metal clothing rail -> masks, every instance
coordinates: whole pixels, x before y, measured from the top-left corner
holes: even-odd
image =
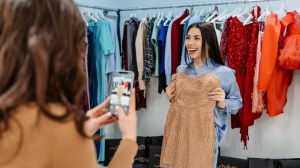
[[[179,5],[175,5],[157,6],[145,7],[127,8],[119,9],[119,11],[132,11],[141,10],[158,9],[177,8],[187,7],[204,6],[218,5],[235,4],[247,3],[264,2],[269,2],[280,1],[284,1],[282,0],[232,0],[230,1],[221,1],[205,3],[192,3]]]
[[[112,8],[103,7],[92,5],[77,4],[77,6],[81,7],[88,8],[98,9],[106,11],[112,11],[117,12],[120,10]]]

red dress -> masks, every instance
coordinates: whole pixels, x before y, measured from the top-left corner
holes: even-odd
[[[259,25],[256,21],[256,17],[253,10],[251,14],[254,15],[253,23],[245,25],[235,17],[231,19],[230,25],[229,38],[227,52],[227,56],[228,66],[236,71],[235,75],[237,80],[238,85],[240,89],[244,104],[237,114],[231,116],[231,124],[232,128],[241,128],[240,132],[241,134],[241,139],[246,147],[248,136],[248,127],[254,124],[254,120],[260,117],[261,114],[252,113],[252,96],[253,88],[254,70],[256,59],[256,53],[258,37]],[[261,15],[260,14],[260,8],[256,6],[257,10],[257,16]]]
[[[249,24],[245,26],[243,26],[243,22],[239,21],[237,17],[233,17],[230,22],[230,27],[228,41],[227,52],[227,56],[228,66],[233,69],[234,69],[236,73],[235,74],[237,82],[241,92],[241,96],[243,97],[244,93],[245,80],[246,72],[246,64],[248,57],[250,41],[252,28],[252,24]],[[241,122],[240,120],[243,109],[244,108],[241,108],[236,115],[232,115],[231,118],[231,127],[234,128],[240,128],[241,126]]]
[[[254,71],[256,61],[257,49],[258,38],[259,28],[260,24],[256,21],[256,17],[253,18],[252,29],[251,38],[250,42],[249,51],[247,63],[246,75],[245,82],[245,88],[243,98],[243,105],[244,107],[243,112],[241,117],[242,127],[242,138],[243,142],[246,144],[248,134],[247,127],[254,125],[254,120],[258,119],[261,115],[261,113],[252,113],[252,99],[253,89],[254,79],[255,69]],[[260,7],[257,7],[257,16],[261,15],[260,14]],[[254,13],[252,12],[252,13],[254,17]]]

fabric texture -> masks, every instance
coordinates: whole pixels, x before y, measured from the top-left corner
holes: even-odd
[[[154,47],[151,42],[151,37],[153,29],[154,19],[151,19],[148,23],[146,33],[146,37],[145,46],[146,44],[145,51],[144,67],[142,79],[146,83],[144,84],[149,85],[150,81],[150,78],[152,74],[153,70],[155,67],[153,66],[155,61],[155,54]]]
[[[192,77],[188,76],[183,72],[176,74],[176,81],[171,83],[176,85],[175,95],[168,113],[165,129],[162,149],[161,158],[161,167],[180,168],[186,167],[201,168],[213,167],[214,149],[214,115],[213,111],[217,103],[202,95],[207,95],[207,93],[220,86],[220,80],[212,73],[197,77]]]
[[[281,50],[280,55],[278,59],[279,65],[284,68],[287,69],[293,70],[294,69],[300,69],[300,19],[300,14],[296,11],[292,12],[290,12],[286,15],[282,21],[287,27],[287,34],[284,42],[284,46]]]
[[[223,31],[221,38],[220,47],[220,51],[222,59],[226,66],[227,64],[228,66],[227,55],[228,45],[230,26],[230,22],[232,18],[233,17],[229,17],[229,18],[225,20],[224,24]]]
[[[214,165],[218,164],[217,163],[218,151],[218,145],[225,137],[229,128],[228,123],[228,117],[231,114],[236,114],[242,106],[242,100],[237,82],[235,77],[234,70],[216,63],[212,59],[208,59],[200,68],[196,70],[193,64],[188,66],[186,65],[182,65],[177,68],[177,72],[184,72],[190,76],[195,76],[195,77],[204,75],[213,72],[218,78],[221,82],[221,87],[225,92],[226,96],[225,97],[226,111],[222,112],[220,110],[218,107],[215,107],[214,112],[215,134],[215,140],[214,161]]]
[[[276,116],[282,113],[285,105],[287,101],[287,94],[288,88],[292,81],[293,76],[293,72],[282,68],[278,63],[278,57],[280,49],[282,49],[283,45],[283,34],[285,30],[286,23],[285,19],[288,19],[283,17],[282,21],[279,20],[277,14],[273,14],[268,16],[266,22],[263,40],[260,66],[258,84],[258,91],[267,93],[267,112],[269,116]]]
[[[146,44],[146,38],[147,26],[149,22],[149,20],[143,20],[140,24],[138,29],[135,44],[136,54],[136,58],[137,64],[138,74],[135,75],[138,75],[139,87],[140,90],[145,90],[146,88],[146,86],[144,80],[142,79],[143,75],[144,67],[145,54]]]
[[[264,32],[260,31],[259,31],[257,49],[256,62],[254,71],[255,71],[253,83],[252,103],[252,112],[256,113],[259,112],[263,112],[265,109],[266,111],[266,105],[265,95],[263,92],[259,92],[258,87],[258,82],[260,65],[261,55],[262,41]]]

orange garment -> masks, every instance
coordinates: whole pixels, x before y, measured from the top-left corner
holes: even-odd
[[[286,36],[284,43],[284,46],[278,59],[279,63],[280,66],[286,69],[300,69],[300,14],[295,11],[293,12],[289,12],[282,20],[282,22],[286,27],[288,24]]]
[[[287,99],[287,91],[290,84],[292,80],[292,71],[286,70],[279,66],[277,59],[278,59],[278,52],[281,47],[281,38],[283,38],[283,33],[286,27],[285,21],[289,18],[285,18],[281,21],[278,20],[277,14],[273,14],[268,16],[266,22],[264,35],[263,39],[261,60],[260,65],[258,85],[258,89],[262,92],[266,92],[267,96],[267,113],[271,116],[275,116],[283,113],[283,109],[286,103]]]

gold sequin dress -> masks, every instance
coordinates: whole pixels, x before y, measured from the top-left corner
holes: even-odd
[[[201,76],[195,77],[188,76],[183,72],[177,74],[175,74],[176,80],[171,83],[171,85],[176,85],[175,94],[168,112],[167,118],[165,126],[161,157],[161,167],[174,168],[213,168],[214,148],[214,109],[216,105],[216,102],[208,99],[208,92],[220,86],[220,81],[212,72]]]

